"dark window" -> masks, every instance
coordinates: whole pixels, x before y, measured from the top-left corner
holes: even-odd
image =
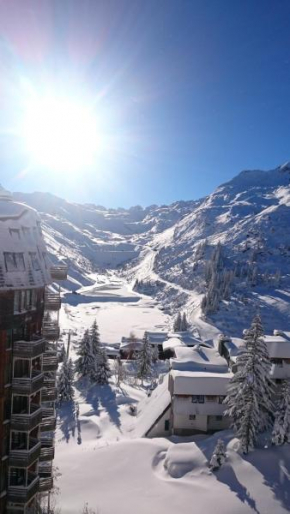
[[[214,418],[216,418],[216,421],[222,421],[223,420],[223,416],[219,415],[218,415]]]
[[[169,420],[165,420],[164,427],[165,431],[169,431],[170,426],[170,422]]]
[[[193,395],[192,398],[192,403],[204,403],[204,396],[202,395]]]
[[[7,331],[6,329],[6,349],[11,349],[12,347],[12,338],[13,340],[12,335],[12,329],[8,329]]]
[[[193,421],[194,420],[196,419],[196,415],[191,415],[193,414],[189,415],[189,420]]]
[[[14,291],[14,313],[16,313],[20,312],[20,291]]]
[[[23,271],[25,270],[25,266],[23,253],[12,253],[4,252],[5,265],[6,269],[7,272],[18,271]]]
[[[218,401],[218,397],[216,396],[211,395],[207,395],[206,397],[206,401],[209,402],[216,402]]]
[[[38,256],[36,252],[30,252],[30,257],[32,262],[32,266],[35,271],[39,271],[41,269],[40,266],[39,260]]]
[[[20,230],[16,229],[9,229],[10,236],[15,240],[19,240],[21,236],[20,235]]]

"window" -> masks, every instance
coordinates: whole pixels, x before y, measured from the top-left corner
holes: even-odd
[[[41,268],[40,269],[40,264],[39,259],[36,252],[30,252],[30,257],[32,262],[32,266],[35,271],[39,271]]]
[[[164,426],[164,430],[167,431],[169,431],[170,426],[170,422],[169,420],[165,420]]]
[[[18,271],[23,271],[25,270],[25,266],[23,253],[12,253],[4,252],[5,265],[6,269],[7,272]]]
[[[189,415],[189,419],[190,421],[194,421],[196,419],[196,415],[191,415],[193,414]]]
[[[226,397],[224,396],[219,396],[218,398],[219,404],[223,404],[224,401]]]
[[[25,307],[26,307],[25,302],[26,297],[25,290],[23,290],[21,291],[21,295],[20,299],[21,297],[20,307],[20,311],[22,311],[26,310]]]
[[[20,312],[20,292],[18,291],[14,291],[14,313],[16,313]]]
[[[16,229],[9,229],[10,236],[11,236],[13,240],[19,240],[21,236],[20,235],[20,230]]]
[[[215,417],[216,421],[222,421],[223,420],[223,416],[222,415],[218,415]]]
[[[31,299],[31,308],[36,308],[37,300],[37,294],[35,289],[32,290]]]
[[[192,403],[204,403],[204,396],[202,395],[193,395],[192,398]]]
[[[207,396],[206,397],[206,401],[209,402],[217,402],[219,397],[211,395]]]

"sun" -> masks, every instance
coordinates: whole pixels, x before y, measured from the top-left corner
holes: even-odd
[[[69,172],[82,169],[93,164],[98,146],[99,140],[96,119],[93,112],[88,105],[67,98],[54,96],[45,96],[43,97],[35,97],[27,102],[25,109],[22,130],[26,149],[34,163],[45,167],[49,169]]]

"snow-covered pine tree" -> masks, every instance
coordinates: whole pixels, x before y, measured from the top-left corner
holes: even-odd
[[[104,385],[108,384],[109,380],[111,376],[111,372],[110,368],[106,351],[104,347],[100,347],[95,364],[96,365],[95,369],[91,371],[91,377],[97,384]]]
[[[178,332],[181,331],[181,327],[182,321],[181,314],[180,311],[177,315],[177,317],[175,319],[173,328],[174,332]]]
[[[78,359],[76,360],[75,367],[76,372],[77,372],[83,376],[90,376],[91,372],[95,368],[94,359],[92,353],[91,340],[90,335],[88,330],[86,330],[82,339],[79,345],[78,352],[77,350]]]
[[[188,330],[188,324],[186,316],[186,315],[185,311],[182,316],[181,327],[181,331],[184,332]]]
[[[218,439],[217,443],[214,449],[210,462],[210,468],[213,470],[219,469],[224,463],[226,459],[226,454],[224,442],[220,439]]]
[[[290,442],[290,380],[284,380],[282,384],[281,391],[279,398],[277,409],[275,415],[275,419],[274,426],[272,434],[272,443],[275,445],[281,445],[286,442]]]
[[[99,331],[96,319],[95,319],[91,327],[90,332],[91,346],[92,354],[95,358],[97,356],[99,351],[101,347],[100,342],[100,338]]]
[[[260,317],[255,316],[251,325],[250,329],[246,330],[244,335],[245,343],[245,348],[240,354],[237,359],[237,372],[230,381],[228,389],[228,395],[225,400],[227,407],[225,414],[230,416],[232,421],[232,427],[236,430],[241,442],[241,449],[246,454],[255,444],[258,433],[270,427],[272,419],[271,416],[273,409],[271,398],[273,391],[273,386],[269,376],[271,365],[266,344],[263,338],[263,329]]]
[[[143,380],[152,376],[152,348],[149,342],[147,334],[145,332],[143,339],[142,345],[137,359],[137,376],[141,381],[143,384]]]
[[[73,384],[74,374],[72,360],[65,358],[59,374],[57,386],[58,397],[60,402],[73,400],[74,395]]]

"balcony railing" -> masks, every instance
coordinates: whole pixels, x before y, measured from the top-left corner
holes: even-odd
[[[13,377],[12,382],[12,389],[13,393],[20,394],[25,394],[29,395],[34,393],[38,391],[43,387],[44,375],[42,372],[34,370],[31,378],[27,377]]]
[[[51,490],[53,486],[53,480],[50,476],[50,478],[40,478],[39,481],[39,491],[41,492],[45,492]]]
[[[55,266],[51,266],[50,271],[52,280],[58,281],[59,280],[66,280],[67,278],[67,273],[68,269],[66,265],[53,265]]]
[[[30,439],[29,449],[16,449],[10,450],[9,457],[9,465],[16,467],[29,467],[33,462],[39,458],[41,451],[41,442],[36,439]]]
[[[61,306],[61,299],[59,293],[55,293],[50,291],[47,291],[45,294],[44,305],[46,310],[52,311],[56,311],[60,310]]]
[[[58,363],[57,352],[55,351],[48,351],[44,353],[43,358],[43,371],[45,372],[52,371],[56,371],[58,367]]]
[[[31,412],[30,414],[11,414],[11,429],[21,431],[29,431],[41,424],[42,418],[42,411],[41,406],[37,405],[32,405]]]
[[[57,321],[44,321],[43,324],[42,331],[43,337],[50,341],[54,341],[58,339],[60,334],[60,331],[59,326]]]
[[[43,413],[41,425],[41,430],[42,432],[47,431],[51,431],[55,430],[56,426],[56,419],[55,412],[54,408],[43,408]]]
[[[41,394],[41,401],[44,402],[53,402],[57,400],[57,391],[56,387],[52,387],[54,388],[48,388],[50,389],[43,388]]]
[[[53,460],[54,458],[54,448],[53,441],[51,444],[50,440],[47,444],[44,442],[46,440],[41,440],[41,445],[40,456],[39,458],[40,462],[49,461]]]
[[[44,353],[45,349],[45,340],[41,338],[37,340],[27,341],[17,341],[13,343],[13,355],[14,357],[25,358],[33,358],[38,356]]]
[[[39,486],[40,480],[38,476],[29,472],[29,480],[27,486],[17,485],[8,485],[8,501],[15,503],[24,504],[31,500],[36,494],[39,490]]]

